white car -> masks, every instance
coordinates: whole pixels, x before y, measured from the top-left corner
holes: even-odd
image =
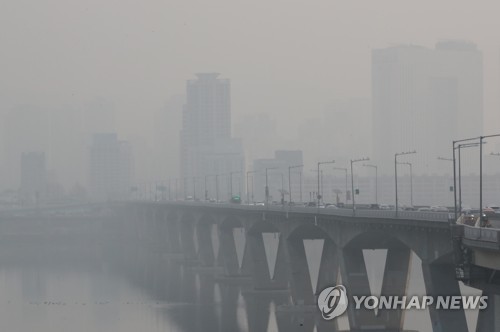
[[[389,205],[385,204],[380,204],[379,207],[380,210],[390,210],[391,208]]]
[[[421,207],[416,211],[424,212],[433,211],[431,207]]]

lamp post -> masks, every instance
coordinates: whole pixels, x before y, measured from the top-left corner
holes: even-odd
[[[288,169],[288,176],[289,194],[289,202],[290,206],[292,202],[292,196],[291,179],[291,169],[295,168],[299,168],[304,166],[302,165],[295,165],[293,166],[289,166]]]
[[[455,145],[458,143],[464,142],[468,142],[480,139],[480,137],[473,137],[475,138],[470,138],[452,141],[453,164],[454,192],[454,216],[456,221],[458,217],[457,212],[457,201],[456,180],[456,156],[455,152],[456,148]],[[480,203],[482,203],[482,194],[480,194]],[[480,175],[480,179],[482,180],[482,174],[481,174]],[[480,184],[480,189],[482,189],[482,184]],[[481,168],[483,167],[481,163]],[[482,168],[480,172],[481,173]]]
[[[193,184],[192,182],[193,186],[193,201],[196,201],[196,177],[193,177],[192,180]]]
[[[178,190],[179,192],[178,184],[179,180],[177,177],[175,180],[175,199],[177,202],[178,198]]]
[[[366,157],[364,158],[363,158],[352,160],[352,158],[350,162],[351,168],[351,180],[352,198],[352,203],[353,201],[352,207],[353,211],[353,215],[355,215],[355,201],[354,186],[353,177],[354,179],[353,170],[353,164],[357,162],[366,161],[367,161],[370,159]]]
[[[454,160],[453,158],[437,157],[438,160],[447,161],[453,162],[454,164]],[[455,182],[453,185],[453,191],[455,191]]]
[[[209,175],[206,174],[204,177],[204,198],[206,202],[208,199],[208,194],[207,183],[207,179]]]
[[[219,179],[219,174],[216,174],[215,177],[216,193],[216,203],[219,203],[219,184],[218,177]]]
[[[259,171],[247,171],[246,174],[246,188],[247,204],[250,204],[249,187],[249,174],[257,173]],[[253,193],[253,176],[252,178],[252,191]],[[253,198],[253,194],[252,193],[252,198]]]
[[[412,208],[413,206],[413,185],[412,168],[412,163],[408,162],[399,162],[398,164],[404,165],[408,165],[409,166],[410,174],[410,204]]]
[[[453,154],[455,159],[455,150],[458,150],[458,207],[457,209],[456,189],[455,191],[456,181],[456,163],[454,159],[445,158],[441,157],[438,157],[439,160],[454,161],[454,189],[455,195],[454,193],[455,199],[455,219],[458,218],[457,214],[462,212],[462,202],[461,179],[461,150],[464,148],[476,147],[479,146],[479,143],[462,143],[454,147]],[[487,144],[484,141],[483,144]]]
[[[482,181],[483,177],[483,142],[484,138],[496,137],[500,137],[500,134],[493,134],[495,135],[480,136],[479,140],[480,160],[480,207],[481,217],[483,213],[483,203],[482,205],[483,200],[483,196],[482,189],[483,185]]]
[[[378,167],[377,165],[369,164],[363,164],[364,167],[369,167],[375,169],[375,204],[378,204]]]
[[[169,201],[173,200],[172,199],[171,194],[171,180],[170,177],[168,181],[169,181],[168,189],[169,193],[168,192]]]
[[[328,161],[320,162],[317,163],[317,201],[317,207],[319,208],[321,200],[320,187],[320,176],[321,178],[320,169],[320,165],[327,164],[332,164],[336,162],[333,159],[332,161]]]
[[[267,207],[269,203],[269,195],[268,178],[268,170],[271,170],[279,168],[277,167],[267,167],[269,168],[265,168],[265,178],[266,182],[265,191],[265,203]]]
[[[348,169],[346,168],[333,167],[334,170],[341,170],[345,171],[345,193],[346,197],[345,198],[345,204],[347,204],[348,196]]]
[[[397,175],[397,157],[403,155],[414,154],[416,153],[415,149],[414,151],[405,152],[395,153],[394,158],[395,178],[395,207],[396,217],[398,217],[398,194]]]
[[[459,187],[458,196],[458,213],[462,214],[462,200],[461,179],[461,150],[464,148],[478,147],[479,143],[466,143],[464,144],[459,144],[456,148],[458,151],[458,189]],[[485,142],[481,143],[485,145]]]

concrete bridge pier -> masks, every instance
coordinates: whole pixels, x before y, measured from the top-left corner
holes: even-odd
[[[224,223],[218,226],[218,234],[220,246],[219,253],[219,258],[222,264],[224,272],[223,278],[229,278],[233,279],[244,278],[250,278],[250,272],[251,268],[248,265],[248,257],[249,253],[247,249],[246,231],[241,224],[228,223]]]
[[[316,309],[317,295],[326,287],[335,285],[337,281],[338,271],[338,263],[337,248],[331,239],[327,238],[303,239],[302,237],[292,236],[287,241],[287,250],[289,263],[290,288],[292,305],[304,306],[308,306]]]
[[[259,229],[258,227],[249,231],[246,240],[251,260],[253,285],[255,291],[288,291],[288,272],[286,255],[285,242],[280,232],[274,229]]]
[[[177,225],[179,231],[180,237],[180,243],[181,249],[185,262],[192,264],[197,261],[197,250],[195,242],[195,221],[194,217],[188,214],[189,215],[184,215],[178,220]]]
[[[339,256],[341,269],[342,283],[347,289],[349,297],[356,296],[363,296],[378,295],[372,293],[370,286],[365,262],[363,253],[363,249],[356,247],[344,247]],[[404,320],[402,310],[383,310],[355,309],[354,303],[351,303],[347,311],[351,331],[402,331]],[[382,282],[381,295],[403,296],[406,295],[406,290],[411,251],[407,248],[403,246],[392,246],[387,249],[386,263]]]
[[[179,216],[175,213],[170,213],[166,215],[165,226],[166,224],[166,233],[163,238],[167,245],[168,249],[168,253],[171,254],[181,255],[182,251],[180,236],[179,223]]]
[[[201,265],[205,267],[215,267],[217,264],[216,250],[214,249],[214,245],[212,237],[212,231],[215,226],[216,228],[216,223],[205,221],[207,222],[199,222],[196,227],[196,238],[198,242],[198,259]]]
[[[460,290],[458,282],[455,278],[455,268],[453,264],[444,262],[428,263],[422,262],[422,267],[427,296],[434,296],[445,295],[455,296],[460,294]],[[446,332],[451,331],[462,332],[467,332],[468,330],[465,314],[463,310],[437,310],[434,304],[429,309],[430,316],[433,329],[434,332]],[[490,329],[487,331],[494,331]]]
[[[479,311],[479,313],[476,331],[479,332],[500,331],[500,295],[494,294],[496,293],[487,289],[483,291],[483,295],[488,296],[488,307],[485,309]]]

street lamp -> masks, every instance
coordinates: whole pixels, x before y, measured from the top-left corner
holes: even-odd
[[[317,207],[319,208],[320,203],[322,196],[321,198],[320,189],[320,165],[325,164],[332,164],[336,162],[333,159],[332,161],[328,161],[320,162],[317,163],[317,173],[318,171],[317,178],[317,189],[318,187],[317,196]]]
[[[408,165],[410,170],[410,204],[412,208],[413,206],[413,185],[412,168],[412,163],[408,162],[398,162],[398,164],[404,165]]]
[[[458,151],[458,185],[459,191],[458,206],[458,210],[461,215],[462,212],[462,201],[461,180],[461,150],[464,148],[468,148],[475,147],[479,146],[479,143],[465,143],[463,144],[459,144],[455,149],[459,150]],[[486,142],[481,143],[485,145]]]
[[[288,172],[289,196],[289,202],[291,206],[292,200],[292,196],[291,179],[291,169],[296,168],[300,168],[304,166],[302,165],[296,165],[292,166],[289,166],[288,168]]]
[[[483,180],[483,171],[482,173],[483,167],[482,168],[483,161],[482,163],[483,157],[482,155],[483,151],[483,142],[484,138],[496,137],[500,137],[500,134],[493,134],[495,135],[480,136],[479,146],[480,150],[480,207],[481,217],[483,213],[483,207],[482,203],[483,199],[483,195],[482,191],[483,183],[482,178]]]
[[[249,187],[249,174],[258,173],[258,171],[247,171],[246,174],[246,188],[247,200],[247,204],[250,204]],[[252,176],[252,202],[253,200],[253,178]]]
[[[216,174],[215,177],[216,193],[216,203],[219,203],[219,183],[218,179],[220,174]]]
[[[414,149],[413,151],[405,152],[395,153],[394,158],[395,178],[395,204],[396,218],[398,215],[398,194],[397,175],[397,157],[402,155],[415,154],[416,152]]]
[[[354,179],[353,172],[353,164],[357,162],[366,161],[367,161],[370,159],[366,157],[367,158],[363,158],[352,160],[352,158],[350,162],[351,168],[351,182],[352,196],[352,200],[353,204],[352,207],[353,211],[353,215],[355,215],[355,199],[354,190],[354,186],[353,177]]]
[[[346,168],[333,167],[334,170],[341,170],[345,171],[345,193],[346,197],[345,200],[345,204],[347,204],[348,196],[348,169]]]
[[[193,201],[196,201],[196,177],[192,177],[193,191]]]
[[[206,202],[208,199],[208,194],[207,183],[207,179],[210,175],[205,174],[204,179],[204,198]]]
[[[363,164],[364,167],[368,167],[376,169],[375,170],[375,203],[378,204],[378,167],[377,165],[369,164]]]
[[[458,218],[457,214],[462,212],[462,202],[461,179],[461,149],[466,148],[475,147],[480,146],[478,142],[474,143],[463,143],[456,146],[454,143],[453,150],[453,159],[448,158],[438,157],[439,160],[452,161],[454,164],[454,181],[455,211],[455,219]],[[458,212],[457,211],[456,187],[456,174],[455,150],[458,150]],[[479,138],[475,138],[471,139],[464,140],[458,141],[453,142],[456,143],[463,141],[468,141],[473,140]],[[483,144],[487,144],[484,141]]]
[[[265,200],[266,206],[268,206],[269,200],[269,195],[268,178],[268,170],[271,170],[278,169],[278,167],[267,167],[269,168],[265,168],[265,176],[266,180],[265,193]]]
[[[233,197],[233,183],[232,178],[233,180],[233,174],[238,174],[242,172],[240,171],[232,171],[228,174],[230,174],[230,199],[234,198]]]

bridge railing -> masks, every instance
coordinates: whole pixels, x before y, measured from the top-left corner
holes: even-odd
[[[499,243],[500,241],[500,229],[488,228],[480,227],[476,227],[465,225],[463,225],[463,237],[467,239],[472,240],[488,242]]]
[[[364,218],[397,219],[420,220],[426,221],[447,222],[449,221],[449,214],[445,212],[410,211],[398,211],[397,215],[395,210],[376,210],[362,209],[354,211],[351,209],[337,208],[339,209],[328,208],[306,207],[302,207],[283,205],[273,205],[265,206],[222,203],[188,202],[182,201],[184,202],[175,202],[175,204],[191,206],[201,206],[211,208],[222,208],[244,210],[270,212],[297,213],[319,215],[346,216],[350,217],[354,216]]]

